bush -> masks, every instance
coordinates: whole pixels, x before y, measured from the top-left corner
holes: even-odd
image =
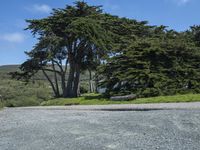
[[[147,88],[143,91],[142,92],[140,95],[142,95],[144,97],[153,97],[157,96],[162,95],[160,90],[155,88]]]
[[[80,86],[80,92],[81,94],[88,93],[88,89],[86,87],[82,86]]]
[[[5,79],[7,80],[1,80],[0,89],[0,94],[2,95],[5,102],[5,106],[10,107],[29,106],[34,106],[38,105],[43,101],[50,99],[52,94],[51,93],[51,89],[49,88],[47,83],[39,81],[41,82],[37,83],[37,81],[34,85],[33,83],[25,84],[22,82],[9,79]]]
[[[32,106],[36,106],[40,105],[40,103],[36,98],[32,97],[28,98],[26,97],[22,97],[21,99],[17,100],[11,100],[7,102],[6,101],[6,106],[9,107],[19,107]]]

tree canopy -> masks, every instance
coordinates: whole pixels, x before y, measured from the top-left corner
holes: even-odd
[[[107,63],[99,68],[100,72],[104,74],[104,81],[101,83],[107,88],[106,95],[112,95],[136,93],[140,97],[145,97],[163,95],[171,95],[179,93],[186,93],[191,92],[196,93],[200,92],[199,90],[200,86],[200,50],[198,45],[198,41],[197,34],[200,32],[193,30],[197,27],[191,27],[191,29],[185,32],[179,33],[172,30],[167,30],[162,26],[160,27],[150,28],[150,34],[145,37],[139,37],[134,41],[132,41],[128,48],[123,49],[120,54],[109,59]]]

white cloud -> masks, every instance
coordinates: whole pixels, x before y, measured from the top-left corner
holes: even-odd
[[[189,2],[191,0],[178,0],[179,4],[185,4]]]
[[[179,5],[183,5],[186,4],[192,0],[172,0]]]
[[[32,12],[46,13],[50,13],[52,9],[51,8],[49,5],[45,4],[34,4],[33,6],[25,8],[29,11]]]
[[[25,36],[23,34],[19,33],[8,33],[6,34],[0,35],[0,40],[1,40],[13,43],[20,43],[24,41],[25,40]]]

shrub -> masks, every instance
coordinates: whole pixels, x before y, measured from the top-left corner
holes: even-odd
[[[33,83],[25,84],[22,82],[9,79],[5,79],[7,80],[1,80],[0,89],[0,94],[2,95],[5,102],[5,106],[9,107],[28,106],[34,106],[39,105],[42,101],[47,100],[51,98],[51,89],[49,89],[47,84],[45,82],[41,83],[41,81],[38,85],[37,81],[34,85]]]
[[[88,89],[84,86],[80,86],[80,92],[81,94],[88,93]]]

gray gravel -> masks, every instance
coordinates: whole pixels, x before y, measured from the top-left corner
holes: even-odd
[[[150,150],[154,149],[167,150],[200,150],[200,110],[162,110],[140,111],[93,111],[53,109],[49,110],[44,108],[35,108],[7,108],[0,112],[0,150],[80,150],[105,150],[109,149],[128,150]]]

